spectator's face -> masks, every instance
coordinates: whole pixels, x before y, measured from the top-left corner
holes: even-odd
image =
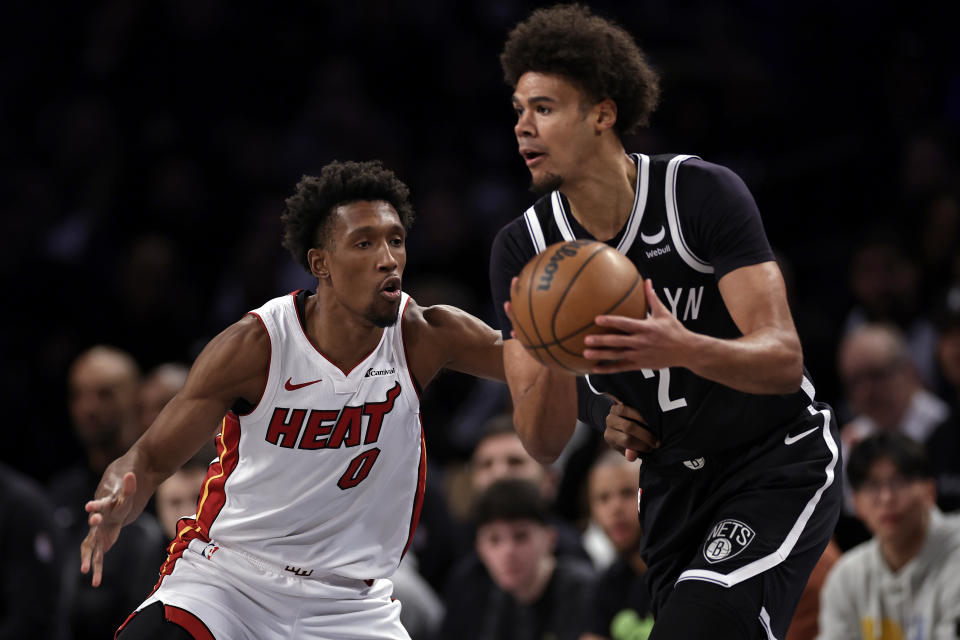
[[[914,390],[914,380],[907,363],[899,362],[891,355],[891,347],[886,335],[877,331],[868,331],[851,336],[841,349],[839,368],[852,407],[856,413],[868,416],[883,428],[894,429],[904,414]]]
[[[621,464],[604,464],[593,469],[590,474],[588,492],[591,515],[610,540],[618,552],[624,553],[634,550],[639,542],[640,530],[637,509],[637,497],[639,486],[638,468],[628,463]]]
[[[184,516],[188,516],[196,512],[198,499],[201,491],[205,473],[202,469],[181,469],[159,485],[156,491],[155,503],[159,521],[168,539],[175,538],[177,521]]]
[[[477,551],[489,574],[498,587],[509,593],[526,593],[536,581],[545,563],[551,562],[556,537],[554,529],[533,520],[504,521],[496,520],[483,525],[478,528],[476,540]]]
[[[141,386],[139,395],[140,405],[140,421],[141,433],[151,425],[165,405],[173,398],[183,385],[183,380],[175,376],[156,375],[149,378]]]
[[[69,378],[69,409],[75,431],[81,442],[88,446],[102,446],[113,442],[122,437],[124,428],[136,423],[138,410],[138,382],[136,372],[131,370],[123,360],[108,353],[93,353],[82,356],[73,366]]]
[[[545,475],[545,469],[527,453],[518,437],[512,433],[505,433],[484,438],[477,447],[472,458],[472,486],[477,495],[495,481],[504,478],[513,478],[529,480],[538,486],[543,486]]]
[[[857,514],[867,527],[882,543],[893,544],[907,542],[922,534],[929,512],[935,501],[935,484],[933,480],[905,478],[889,458],[880,458],[873,464],[863,485],[854,491],[854,506]]]
[[[952,328],[941,335],[938,346],[938,357],[944,376],[950,385],[960,394],[960,328]]]

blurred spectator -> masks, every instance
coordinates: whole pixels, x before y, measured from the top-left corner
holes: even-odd
[[[140,416],[140,425],[141,433],[149,427],[163,408],[183,386],[189,372],[189,367],[181,363],[164,363],[151,370],[146,376],[139,390]]]
[[[855,510],[875,537],[846,553],[832,569],[821,595],[820,638],[826,640],[906,638],[919,640],[955,638],[960,624],[960,520],[945,518],[935,506],[935,484],[932,470],[921,446],[900,433],[882,432],[863,440],[853,450],[847,463],[847,473],[854,492]]]
[[[430,585],[419,572],[416,556],[408,552],[401,561],[397,570],[390,578],[393,584],[393,597],[401,602],[400,620],[412,640],[428,640],[434,636],[442,621],[444,613],[443,603]]]
[[[877,431],[898,431],[919,442],[925,442],[935,427],[947,417],[948,409],[946,404],[922,385],[910,358],[903,335],[896,327],[888,324],[865,324],[855,329],[843,339],[839,349],[839,368],[855,417],[842,428],[841,439],[844,446],[849,448],[865,437]]]
[[[841,341],[838,358],[840,375],[847,392],[853,419],[841,427],[842,460],[846,461],[850,449],[864,438],[877,432],[898,432],[924,444],[940,423],[948,417],[948,407],[944,402],[922,386],[907,350],[907,345],[900,330],[890,324],[865,324],[855,329]],[[861,521],[853,516],[853,503],[849,484],[844,474],[845,505],[836,529],[836,538],[842,550],[846,550],[868,538],[869,534]]]
[[[177,522],[183,517],[195,514],[204,481],[209,465],[212,460],[211,451],[204,448],[158,486],[155,495],[156,514],[166,541],[171,541],[177,536]]]
[[[64,470],[50,481],[49,494],[54,504],[56,522],[64,531],[66,542],[64,561],[65,580],[73,595],[68,605],[69,622],[74,640],[110,638],[132,609],[140,603],[156,582],[163,557],[163,536],[155,518],[147,512],[122,530],[116,544],[104,560],[104,585],[96,589],[91,586],[89,576],[81,576],[79,569],[80,545],[88,530],[85,504],[94,494],[100,478],[108,463],[123,453],[140,434],[139,406],[138,402],[139,374],[137,365],[126,352],[107,346],[96,346],[79,355],[70,368],[68,385],[70,415],[76,435],[84,447],[85,462]]]
[[[927,453],[936,475],[937,487],[937,503],[943,511],[952,511],[960,509],[960,295],[951,297],[948,296],[938,317],[938,326],[940,334],[937,353],[941,371],[945,381],[947,398],[950,405],[950,416],[936,428],[926,443]]]
[[[919,268],[906,254],[893,233],[877,232],[874,236],[862,243],[853,255],[850,271],[850,286],[857,303],[846,319],[844,334],[848,334],[867,323],[890,323],[900,328],[904,335],[906,350],[924,384],[932,386],[935,380],[935,349],[936,333],[932,323],[921,314],[919,294]]]
[[[580,640],[644,640],[649,636],[653,623],[650,607],[650,596],[642,577],[647,568],[639,552],[641,533],[637,511],[639,490],[639,461],[628,462],[619,452],[608,450],[596,460],[588,476],[588,496],[591,518],[597,523],[616,549],[617,557],[613,564],[599,576],[596,587],[592,592],[588,609],[588,632]]]
[[[818,636],[819,632],[820,598],[827,576],[842,554],[840,547],[835,541],[831,540],[813,569],[802,592],[785,640],[812,640]]]
[[[547,637],[562,640],[577,640],[587,625],[585,603],[594,578],[592,567],[586,561],[555,556],[556,532],[550,524],[549,511],[539,487],[526,480],[505,478],[490,484],[475,502],[476,549],[494,583],[487,592],[477,594],[472,606],[457,610],[448,610],[439,636],[461,640],[540,640]]]
[[[539,488],[541,495],[549,506],[554,498],[557,484],[554,470],[539,463],[527,452],[514,429],[511,414],[504,414],[490,419],[485,425],[470,461],[471,491],[470,503],[496,480],[505,478],[526,479]],[[571,524],[559,518],[551,512],[551,523],[557,531],[557,555],[577,555],[585,559],[589,558],[582,546],[580,534]],[[469,538],[474,538],[471,530]]]
[[[54,523],[53,507],[40,486],[35,481],[0,463],[0,546],[4,551],[4,560],[0,568],[0,640],[62,640],[65,636],[65,592],[62,567],[65,561],[61,533]]]

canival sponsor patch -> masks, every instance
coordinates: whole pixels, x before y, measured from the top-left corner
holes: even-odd
[[[756,535],[753,529],[742,522],[732,519],[726,519],[718,522],[713,526],[703,548],[703,555],[707,562],[714,564],[735,556],[742,552],[752,542]]]

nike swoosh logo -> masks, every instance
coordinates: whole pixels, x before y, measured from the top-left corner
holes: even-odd
[[[819,427],[815,427],[796,435],[792,436],[787,434],[784,439],[784,443],[787,445],[791,445],[796,442],[808,435],[821,428]]]
[[[284,386],[287,391],[293,391],[322,381],[322,379],[319,379],[303,383],[295,384],[292,383],[292,377],[286,381]]]
[[[665,230],[662,224],[660,230],[652,236],[647,235],[642,232],[640,233],[640,237],[642,241],[650,245],[654,245],[657,244],[663,240],[665,236]]]

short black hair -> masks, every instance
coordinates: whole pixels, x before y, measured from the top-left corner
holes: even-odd
[[[477,497],[473,509],[473,520],[477,527],[496,521],[507,521],[532,520],[544,525],[549,524],[549,508],[538,487],[526,479],[504,478],[494,482]]]
[[[659,76],[647,61],[645,55],[628,32],[615,23],[595,15],[584,5],[566,4],[535,11],[511,31],[500,56],[505,82],[514,89],[520,77],[528,71],[564,76],[578,86],[594,104],[608,98],[617,104],[617,118],[614,128],[618,135],[633,133],[639,126],[646,126],[659,101]]]
[[[364,162],[333,161],[322,168],[319,176],[304,175],[298,183],[294,194],[285,200],[285,209],[281,217],[284,230],[283,245],[300,265],[310,272],[307,253],[311,248],[325,245],[328,240],[328,223],[335,207],[359,201],[385,201],[395,209],[404,228],[409,228],[414,218],[413,208],[409,200],[409,188],[378,160]]]
[[[935,475],[922,445],[903,434],[896,432],[882,432],[867,437],[853,448],[846,463],[846,471],[852,488],[857,491],[867,481],[871,467],[880,459],[887,459],[891,461],[902,476],[912,479],[933,479]]]

